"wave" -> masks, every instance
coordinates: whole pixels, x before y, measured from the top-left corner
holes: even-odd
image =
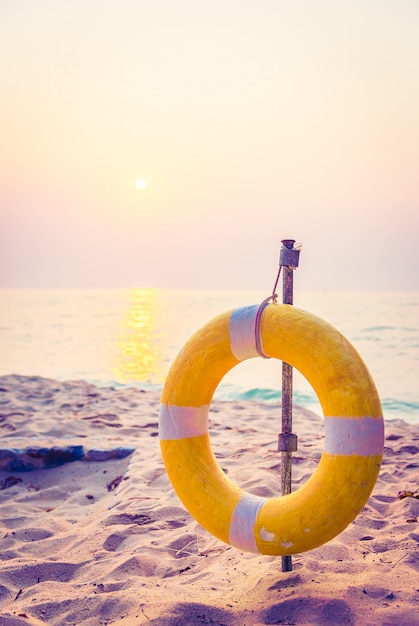
[[[281,390],[264,387],[245,388],[231,383],[221,383],[214,394],[214,399],[224,401],[252,401],[270,404],[280,404],[282,397]],[[388,419],[403,419],[410,422],[419,424],[419,400],[402,400],[392,397],[382,397],[381,401],[384,417]],[[90,379],[88,382],[95,384],[100,387],[111,387],[115,389],[129,387],[140,388],[144,390],[161,392],[163,385],[147,382],[138,382],[122,383],[114,381],[107,381]],[[293,405],[306,408],[320,415],[323,414],[319,401],[315,393],[305,392],[293,390]]]
[[[217,390],[214,397],[219,400],[254,401],[269,403],[280,403],[282,396],[281,391],[276,389],[262,388],[240,389],[233,385],[225,385],[221,384]],[[414,423],[419,423],[419,401],[412,400],[410,401],[397,399],[392,397],[381,398],[381,402],[384,416],[389,419],[401,418]],[[294,390],[293,395],[293,401],[294,405],[304,407],[322,415],[322,410],[318,399],[314,392],[310,393]]]
[[[417,412],[419,413],[419,402],[410,401],[404,401],[393,398],[385,398],[381,400],[384,413],[389,412],[407,413],[409,414]]]
[[[248,389],[240,388],[234,385],[228,384],[221,384],[214,395],[215,398],[221,400],[254,401],[270,403],[277,403],[281,401],[282,395],[281,391],[277,389],[265,388],[252,388]],[[293,400],[296,405],[304,406],[320,405],[316,395],[298,391],[293,391]]]
[[[378,326],[373,326],[362,329],[361,333],[378,333],[388,331],[392,331],[412,333],[412,332],[416,333],[418,329],[415,327],[396,325],[398,326],[390,326],[376,325]]]

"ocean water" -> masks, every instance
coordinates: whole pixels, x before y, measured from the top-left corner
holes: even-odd
[[[0,374],[38,375],[63,380],[85,380],[101,386],[139,386],[146,389],[161,389],[168,370],[176,354],[190,336],[214,316],[235,307],[259,303],[270,294],[252,291],[205,291],[148,289],[50,290],[2,289],[0,293]],[[300,292],[295,289],[294,305],[318,315],[336,327],[353,344],[369,368],[381,398],[386,420],[400,418],[419,425],[419,293],[392,293]],[[278,360],[255,358],[240,364],[227,374],[217,389],[216,396],[220,399],[251,399],[275,403],[281,398],[281,364]],[[294,370],[294,404],[322,413],[314,391],[300,373]]]

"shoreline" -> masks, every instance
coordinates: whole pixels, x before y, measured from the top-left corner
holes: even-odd
[[[282,573],[280,558],[244,553],[217,540],[198,525],[180,503],[166,475],[159,449],[157,424],[160,393],[133,388],[114,389],[97,387],[82,381],[61,381],[29,376],[0,376],[0,416],[1,448],[22,449],[29,445],[60,445],[72,443],[88,449],[113,450],[119,447],[136,448],[126,458],[71,462],[55,467],[22,472],[0,471],[0,535],[1,539],[0,594],[0,617],[5,626],[128,624],[166,626],[206,624],[249,626],[284,623],[325,625],[329,624],[412,625],[417,623],[418,587],[419,500],[416,496],[419,474],[419,434],[416,426],[400,420],[386,421],[385,453],[378,481],[364,510],[340,535],[319,548],[293,557],[293,572]],[[250,492],[267,497],[278,494],[280,479],[276,442],[279,419],[272,420],[272,405],[255,401],[214,401],[211,406],[211,441],[219,462],[231,479]],[[295,429],[299,434],[299,449],[293,458],[293,490],[303,483],[316,467],[322,448],[321,418],[306,409],[295,407]]]
[[[47,385],[51,383],[64,384],[78,384],[91,386],[105,393],[108,389],[113,392],[136,390],[144,393],[161,395],[164,384],[135,382],[127,383],[121,383],[117,381],[99,381],[81,378],[53,378],[47,375],[31,375],[11,373],[11,374],[0,374],[0,386],[2,381],[12,379],[16,384],[21,380],[24,384],[31,382],[44,381]],[[224,390],[217,396],[218,388],[215,392],[212,402],[229,403],[235,402],[242,404],[253,403],[266,405],[272,409],[281,405],[281,391],[268,388],[248,389],[240,388],[235,397]],[[293,390],[293,406],[297,412],[302,410],[321,417],[321,407],[318,400],[305,397],[305,393]],[[382,399],[384,422],[389,423],[399,421],[419,428],[419,421],[406,419],[406,417],[400,413],[395,416],[387,417],[392,411],[385,411],[385,400]],[[260,391],[268,397],[252,397],[251,393]],[[304,397],[302,401],[298,402],[300,392]],[[411,411],[416,412],[416,404]]]

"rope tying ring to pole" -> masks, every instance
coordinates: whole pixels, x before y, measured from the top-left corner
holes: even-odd
[[[278,283],[282,267],[283,266],[279,266],[276,280],[271,295],[261,302],[257,310],[255,318],[255,342],[256,350],[259,356],[266,359],[271,358],[265,354],[262,347],[262,343],[260,326],[260,322],[263,311],[270,302],[277,305],[277,300],[278,296],[276,293],[276,288]]]
[[[281,256],[280,259],[280,263],[276,279],[273,287],[272,294],[264,300],[262,301],[256,313],[255,322],[255,344],[257,352],[259,356],[266,359],[271,358],[264,353],[262,345],[260,325],[261,318],[263,311],[270,302],[277,304],[278,295],[276,292],[281,272],[282,266],[286,266],[293,270],[297,270],[299,254],[302,248],[302,243],[296,243],[292,240],[282,240],[286,244],[282,246],[282,251],[290,253],[294,252],[293,258],[297,261],[297,265],[289,265],[286,263],[281,263]]]

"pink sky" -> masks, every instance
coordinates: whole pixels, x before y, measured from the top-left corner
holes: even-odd
[[[0,147],[0,287],[108,287],[267,288],[275,279],[281,238],[293,238],[303,243],[298,282],[303,289],[419,290],[419,3],[414,0],[283,1],[195,0],[112,1],[102,0],[19,0],[0,2]],[[134,185],[138,176],[148,179],[147,189],[139,192]]]

